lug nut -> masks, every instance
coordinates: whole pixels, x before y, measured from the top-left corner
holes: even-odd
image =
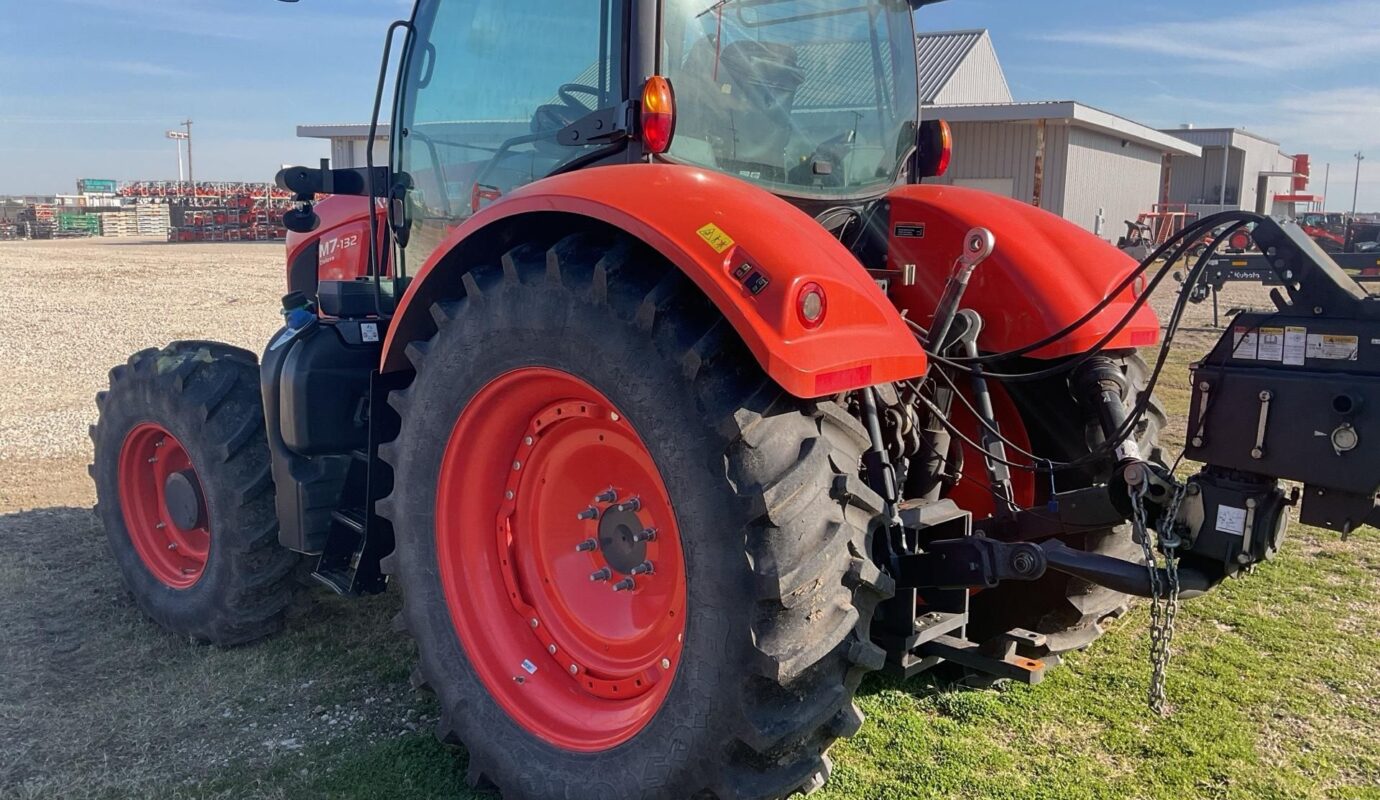
[[[635,512],[641,509],[640,497],[633,497],[615,507],[621,511],[631,511]]]
[[[661,666],[663,670],[669,669],[671,665],[670,659],[663,658],[661,661]]]
[[[605,567],[598,570],[591,574],[590,579],[595,582],[605,582],[611,579],[612,573],[609,568]]]
[[[557,651],[557,647],[555,644],[551,644],[547,647],[549,654],[554,655]]]
[[[178,549],[177,543],[173,542],[167,545],[167,549],[170,551],[174,551]]]
[[[147,463],[155,463],[159,460],[155,457],[151,457],[147,459]]]
[[[524,437],[523,441],[525,445],[529,446],[534,443],[533,437],[529,435],[529,436]]]
[[[610,487],[597,494],[594,498],[595,502],[606,503],[614,503],[617,499],[617,493],[613,487]]]
[[[648,542],[656,540],[657,534],[657,529],[653,528],[647,528],[634,534],[633,535],[632,539],[634,543]]]
[[[161,521],[155,524],[155,529],[162,529],[166,528],[166,524],[165,523]]]
[[[569,670],[572,675],[578,674],[579,670],[578,666],[574,664],[569,665]]]
[[[575,550],[578,552],[590,552],[596,549],[598,545],[597,539],[590,538],[583,541],[576,545]]]
[[[654,569],[653,561],[647,560],[633,567],[629,572],[633,575],[653,574]]]
[[[631,577],[627,577],[614,584],[613,588],[615,592],[630,591],[636,588],[636,581]]]
[[[599,514],[598,510],[591,506],[582,511],[577,514],[577,519],[582,520],[592,520],[597,518]]]
[[[536,618],[531,618],[529,622],[531,627],[535,628],[539,627],[539,620]]]

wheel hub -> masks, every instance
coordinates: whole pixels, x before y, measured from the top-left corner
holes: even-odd
[[[647,561],[647,542],[640,539],[639,535],[646,529],[636,512],[616,505],[605,508],[598,522],[598,546],[603,559],[614,572],[627,576],[633,575],[633,569]]]
[[[188,530],[205,527],[205,509],[200,484],[194,471],[190,469],[183,469],[169,474],[164,484],[164,503],[168,517],[179,529]]]
[[[685,570],[674,512],[656,463],[630,423],[605,396],[577,377],[551,369],[529,367],[502,375],[480,391],[459,416],[444,458],[437,496],[438,562],[457,635],[493,696],[518,723],[547,741],[570,750],[597,752],[627,740],[652,718],[668,692],[682,646],[686,605]]]

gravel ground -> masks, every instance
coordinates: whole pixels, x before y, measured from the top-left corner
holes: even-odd
[[[399,600],[391,596],[347,603],[321,592],[306,593],[285,634],[255,647],[224,650],[192,646],[162,634],[137,611],[124,591],[93,515],[94,492],[86,472],[91,450],[86,428],[95,421],[94,394],[106,386],[108,369],[140,349],[179,339],[214,338],[259,352],[279,323],[276,312],[283,271],[282,246],[250,244],[182,245],[100,240],[0,243],[0,290],[11,312],[0,316],[0,363],[5,363],[5,391],[0,393],[0,665],[0,797],[184,796],[211,796],[217,770],[308,766],[330,753],[392,741],[430,741],[425,732],[435,718],[434,702],[407,686],[413,648],[387,628]],[[1203,328],[1210,320],[1210,306],[1192,308],[1184,344],[1200,353],[1218,335]],[[226,791],[223,796],[279,797],[280,788],[271,783]],[[1265,304],[1263,292],[1234,291],[1231,304]]]

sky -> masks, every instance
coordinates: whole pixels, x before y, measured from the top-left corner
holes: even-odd
[[[295,138],[297,123],[367,122],[387,23],[408,13],[410,0],[137,0],[0,0],[0,194],[71,192],[78,178],[171,179],[177,175],[176,150],[164,132],[186,119],[193,119],[195,176],[209,180],[267,180],[283,163],[311,163],[328,154],[325,142]],[[1367,154],[1359,185],[1361,210],[1380,210],[1380,0],[1251,1],[1163,0],[1134,5],[1108,0],[949,0],[917,13],[920,30],[989,28],[1017,100],[1077,100],[1155,127],[1242,127],[1281,142],[1285,151],[1313,154],[1315,193],[1323,193],[1324,165],[1331,163],[1329,209],[1350,210],[1358,150]]]

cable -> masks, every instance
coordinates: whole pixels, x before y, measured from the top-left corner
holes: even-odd
[[[1249,222],[1243,219],[1218,234],[1208,248],[1202,253],[1186,278],[1177,298],[1155,366],[1132,411],[1114,436],[1106,438],[1103,443],[1086,455],[1072,461],[1058,464],[1023,451],[996,431],[992,431],[1004,442],[1037,462],[1031,467],[991,456],[993,460],[1009,467],[1031,472],[1052,472],[1078,467],[1101,460],[1129,437],[1144,416],[1171,349],[1194,285],[1200,280],[1209,260],[1224,241]],[[1166,272],[1181,258],[1187,243],[1180,246],[1172,260],[1168,261],[1122,322],[1122,328],[1155,290]],[[920,397],[921,401],[951,433],[980,452],[986,453],[985,449],[958,430],[927,398]],[[1075,368],[1099,353],[1101,344],[1082,356],[1057,368],[1026,374],[1026,380],[1033,376],[1050,377]],[[960,371],[975,372],[989,378],[999,377],[976,368],[954,363],[936,356],[940,362]],[[1039,461],[1051,465],[1046,469],[1041,469]],[[974,415],[990,430],[981,415]],[[956,392],[967,406],[966,398]],[[945,379],[954,388],[951,380],[945,375]]]
[[[1253,222],[1261,220],[1260,216],[1249,212],[1231,211],[1218,213],[1192,223],[1170,238],[1145,259],[1100,301],[1081,317],[1064,328],[1038,341],[1010,351],[971,358],[958,358],[954,360],[960,363],[984,363],[995,362],[1025,355],[1053,344],[1067,337],[1097,316],[1111,304],[1158,260],[1174,246],[1198,237],[1204,232],[1232,222]],[[1175,257],[1168,260],[1166,266],[1177,262],[1186,248],[1181,246]],[[1142,295],[1149,293],[1148,288]],[[1211,253],[1210,249],[1203,254]]]

